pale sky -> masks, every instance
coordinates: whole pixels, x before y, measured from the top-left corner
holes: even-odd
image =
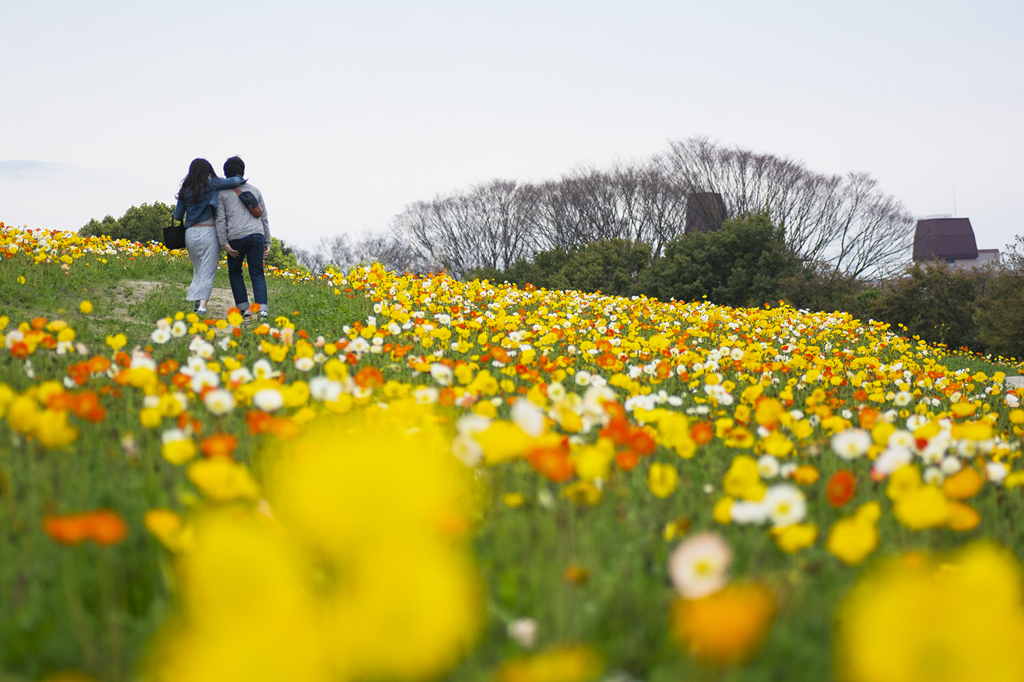
[[[608,167],[615,161],[640,161],[668,149],[668,142],[702,134],[721,143],[793,158],[820,172],[867,171],[917,216],[954,213],[972,220],[980,248],[1001,248],[1024,231],[1024,1],[843,2],[616,1],[418,2],[197,2],[0,0],[0,222],[66,230],[145,202],[171,202],[191,160],[201,155],[220,171],[225,158],[238,153],[247,163],[247,176],[265,194],[273,235],[308,249],[321,235],[382,231],[407,204],[497,178],[533,181],[553,179],[581,164]]]

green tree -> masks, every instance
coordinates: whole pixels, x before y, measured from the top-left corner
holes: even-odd
[[[781,299],[795,308],[827,312],[843,311],[851,313],[856,317],[863,317],[864,301],[871,298],[874,293],[864,282],[855,276],[843,272],[828,263],[804,262],[798,272],[781,280]]]
[[[1015,244],[1007,246],[998,274],[988,282],[978,303],[974,318],[978,328],[978,339],[985,352],[1024,361],[1024,237],[1018,236]]]
[[[980,300],[994,274],[993,270],[981,268],[955,268],[943,263],[915,263],[900,276],[890,279],[879,287],[875,296],[867,300],[868,305],[864,312],[871,317],[895,325],[900,324],[906,327],[907,333],[934,343],[943,343],[952,348],[966,347],[975,350],[982,350],[975,318]]]
[[[738,307],[777,302],[783,294],[782,280],[797,274],[801,267],[800,256],[786,246],[784,230],[775,226],[766,215],[754,215],[746,218],[725,221],[720,231],[685,235],[667,243],[664,257],[655,262],[642,277],[640,290],[659,299],[695,300],[706,296],[711,302]]]
[[[163,228],[167,227],[170,223],[173,212],[173,207],[161,202],[156,202],[151,205],[145,203],[138,207],[131,206],[119,220],[122,238],[138,242],[155,241],[161,241],[163,237]]]
[[[140,206],[131,206],[120,218],[115,219],[110,215],[105,216],[101,222],[93,219],[79,230],[81,236],[108,236],[114,239],[122,239],[139,242],[158,241],[162,240],[164,227],[169,225],[173,211],[173,207],[158,201],[151,205],[144,203]]]
[[[92,219],[78,231],[78,234],[84,237],[109,236],[120,230],[119,222],[109,214],[100,221]]]
[[[285,270],[295,270],[299,269],[297,258],[292,249],[288,247],[281,241],[276,238],[272,237],[270,252],[264,259],[264,263],[270,266]]]
[[[593,242],[571,254],[561,274],[570,284],[571,289],[589,292],[600,291],[607,294],[626,296],[635,293],[639,278],[650,262],[650,245],[644,243],[618,239]]]

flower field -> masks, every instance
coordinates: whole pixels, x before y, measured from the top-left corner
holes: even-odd
[[[885,324],[779,306],[747,309],[544,290],[390,273],[377,266],[319,276],[271,272],[269,320],[245,323],[235,308],[208,320],[183,311],[189,261],[160,247],[0,227],[0,610],[0,680],[482,680],[541,682],[657,680],[1017,680],[1024,679],[1022,574],[1024,390],[1006,381],[1022,368],[1012,360],[973,357],[895,334]],[[114,293],[124,280],[170,283],[142,300],[117,308]]]

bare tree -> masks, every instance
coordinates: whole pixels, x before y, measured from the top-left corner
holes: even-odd
[[[703,191],[722,195],[728,217],[740,217],[764,212],[778,225],[784,228],[788,245],[806,259],[827,264],[839,272],[855,276],[883,274],[903,264],[911,239],[913,218],[901,203],[880,191],[875,180],[865,173],[851,173],[845,176],[825,175],[812,172],[801,163],[767,154],[758,154],[739,148],[726,148],[700,137],[671,143],[669,152],[659,159],[661,166],[675,177],[689,196]]]
[[[426,272],[430,270],[429,265],[418,260],[415,250],[402,234],[393,229],[385,234],[366,233],[355,245],[353,250],[357,262],[363,264],[380,263],[385,269],[400,273],[411,273]]]
[[[534,216],[537,194],[535,188],[512,181],[495,180],[490,183],[473,187],[467,192],[435,197],[431,202],[418,202],[408,207],[394,221],[393,228],[407,240],[419,262],[441,265],[454,276],[461,277],[469,270],[480,267],[507,269],[519,259],[531,255],[537,245]]]

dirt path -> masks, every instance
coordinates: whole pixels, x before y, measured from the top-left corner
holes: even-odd
[[[181,288],[182,308],[186,312],[192,308],[184,300],[186,289],[177,284],[168,284],[163,282],[143,280],[124,280],[117,285],[114,291],[114,305],[112,318],[134,321],[148,324],[152,320],[143,320],[130,317],[128,313],[128,307],[144,300],[155,290],[165,287]],[[230,288],[214,288],[207,307],[209,317],[222,318],[226,316],[226,311],[234,305],[234,299]]]

